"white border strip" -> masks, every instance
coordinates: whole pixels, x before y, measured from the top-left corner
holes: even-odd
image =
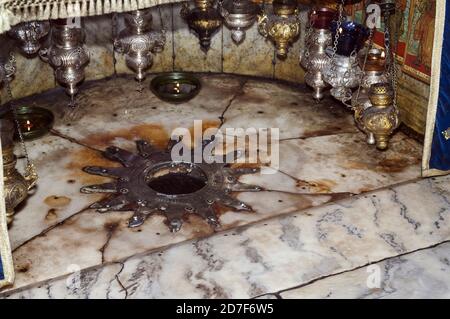
[[[3,166],[3,156],[0,156],[0,250],[5,278],[4,280],[0,280],[0,287],[12,284],[14,280],[14,271],[12,258],[10,245],[7,228],[6,213],[4,194]],[[2,153],[1,142],[0,145],[0,154],[3,155]]]
[[[425,137],[422,161],[422,176],[426,177],[446,174],[450,173],[450,171],[443,171],[435,169],[430,169],[429,164],[431,156],[431,151],[433,138],[435,127],[436,116],[439,94],[441,72],[440,72],[444,35],[446,15],[446,1],[442,1],[436,0],[436,14],[434,38],[434,45],[432,61],[432,74],[431,78],[429,102],[428,106]]]

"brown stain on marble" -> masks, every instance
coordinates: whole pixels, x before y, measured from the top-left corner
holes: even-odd
[[[409,167],[421,163],[419,158],[414,159],[403,157],[387,157],[380,159],[376,160],[376,158],[373,162],[363,161],[349,161],[341,166],[345,167],[343,168],[351,169],[366,170],[370,170],[381,173],[398,173],[402,172]]]
[[[382,172],[389,173],[395,173],[402,172],[405,168],[409,167],[412,163],[406,160],[405,159],[405,158],[396,157],[394,158],[386,158],[382,160],[377,163],[376,169]],[[416,163],[420,163],[420,161],[416,161]]]
[[[111,161],[105,158],[100,152],[88,148],[84,148],[70,154],[71,161],[67,164],[65,168],[71,171],[70,178],[78,180],[83,184],[90,184],[103,183],[108,181],[110,179],[100,176],[88,174],[82,171],[83,167],[88,166],[121,167],[120,163]]]
[[[402,133],[398,133],[398,135],[394,135],[391,140],[388,149],[384,151],[380,151],[373,147],[369,147],[364,140],[359,138],[342,141],[343,148],[338,153],[340,158],[337,163],[342,167],[346,169],[369,170],[378,173],[393,174],[400,173],[413,166],[421,165],[422,152],[419,144],[414,142],[406,137]],[[363,152],[367,154],[362,155]]]
[[[202,120],[202,135],[206,130],[211,129],[217,129],[219,128],[221,123],[220,122],[219,120]],[[195,129],[194,126],[193,126],[188,129],[190,133],[191,137],[191,143],[195,143],[195,138],[194,133]]]
[[[57,210],[54,208],[50,208],[52,209],[49,209],[45,217],[45,220],[49,221],[53,221],[54,220],[58,217]]]
[[[27,262],[26,263],[20,264],[15,267],[16,272],[23,273],[25,273],[29,271],[31,267],[31,263]]]
[[[339,126],[335,126],[331,125],[326,127],[327,128],[314,130],[307,131],[302,134],[301,139],[304,139],[318,137],[332,135],[346,133],[354,133],[356,132],[356,128],[350,128]]]
[[[268,97],[260,94],[256,94],[254,90],[244,90],[244,91],[239,97],[239,104],[243,105],[248,104],[254,104],[261,105],[263,108],[268,101]]]
[[[161,125],[155,124],[150,124],[146,123],[133,126],[129,128],[117,130],[111,132],[99,133],[92,134],[83,139],[82,142],[88,145],[91,145],[99,147],[104,147],[111,146],[115,138],[121,138],[132,141],[140,139],[145,139],[153,144],[158,147],[164,148],[167,144],[169,140],[169,135],[166,131]]]
[[[335,181],[327,179],[316,180],[312,181],[308,181],[297,179],[296,183],[296,187],[304,189],[308,188],[315,192],[316,193],[332,193],[332,188],[338,184]]]
[[[206,220],[204,220],[201,216],[193,214],[189,214],[191,215],[185,215],[184,218],[183,218],[187,226],[188,224],[191,231],[192,231],[194,239],[195,238],[201,238],[209,236],[214,233],[214,228],[208,224]]]
[[[108,232],[106,233],[113,233],[118,229],[121,224],[120,221],[114,220],[115,221],[110,221],[106,222],[103,226],[104,230]]]
[[[52,196],[49,196],[44,199],[44,203],[51,207],[58,208],[64,207],[70,204],[71,200],[71,198],[64,196],[50,195]]]

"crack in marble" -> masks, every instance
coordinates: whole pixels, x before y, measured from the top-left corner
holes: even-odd
[[[39,233],[31,237],[12,250],[12,254],[18,250],[22,247],[36,239],[46,235],[47,233],[60,226],[64,224],[68,221],[74,217],[83,213],[89,210],[90,210],[90,205],[86,207],[85,207],[78,211],[67,217],[55,224],[50,226]]]
[[[243,80],[240,80],[239,87],[235,94],[232,96],[225,108],[222,112],[220,116],[218,117],[220,121],[220,124],[218,128],[219,129],[225,124],[226,118],[224,117],[226,113],[236,99],[240,96],[245,94],[244,89],[245,85],[249,82],[248,81],[247,79]]]
[[[79,139],[74,138],[62,133],[55,129],[51,129],[50,132],[53,135],[60,138],[67,140],[72,143],[85,147],[94,151],[101,152],[103,151],[101,150],[86,144],[78,140]]]
[[[116,223],[108,223],[104,225],[104,229],[107,231],[106,240],[104,244],[99,250],[101,254],[101,264],[104,264],[105,260],[105,252],[116,230],[119,225]]]
[[[320,276],[297,286],[292,287],[285,289],[283,289],[273,293],[267,293],[265,294],[281,294],[293,290],[300,289],[304,287],[309,286],[319,281],[329,278],[336,277],[340,275],[352,272],[369,266],[375,264],[401,257],[406,256],[422,251],[435,248],[445,244],[450,243],[450,240],[447,240],[431,245],[413,250],[396,255],[391,256],[377,260],[366,263],[366,264],[332,274]]]
[[[124,286],[119,277],[123,270],[124,270],[125,266],[124,262],[118,262],[121,266],[121,268],[118,273],[115,274],[114,278],[122,289],[123,290],[120,290],[125,292],[125,296],[124,299],[127,299],[129,294],[128,292],[128,288]]]

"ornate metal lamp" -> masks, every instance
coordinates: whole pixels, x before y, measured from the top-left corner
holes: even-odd
[[[368,108],[372,107],[368,94],[370,89],[373,84],[382,83],[388,83],[389,79],[385,71],[385,52],[382,50],[374,48],[369,49],[365,54],[361,54],[359,58],[361,67],[363,71],[363,75],[358,90],[353,93],[352,102],[352,107],[355,113],[355,120],[359,128],[367,134],[367,144],[375,144],[375,139],[372,133],[365,130],[361,120],[362,113]]]
[[[200,44],[203,51],[206,52],[210,49],[211,41],[212,36],[216,33],[222,24],[222,19],[217,9],[213,7],[211,0],[195,0],[195,9],[190,9],[188,4],[189,3],[185,2],[181,11],[181,16],[187,21],[189,28],[196,32],[199,38]]]
[[[372,84],[369,92],[369,96],[371,107],[368,107],[359,112],[356,119],[361,128],[366,132],[373,135],[377,148],[383,150],[388,147],[389,137],[398,126],[400,122],[397,108],[394,105],[394,91],[390,84],[386,83]]]
[[[0,121],[1,140],[2,146],[4,192],[6,211],[7,221],[8,225],[12,223],[15,212],[15,208],[23,201],[27,198],[29,190],[34,187],[37,181],[37,174],[33,171],[30,175],[30,171],[27,171],[26,175],[24,176],[17,171],[16,167],[17,159],[14,153],[14,143],[13,139],[14,133],[14,123],[9,119],[3,117]]]
[[[332,86],[331,95],[338,100],[347,105],[348,101],[352,99],[352,89],[358,87],[361,78],[362,72],[358,62],[357,54],[362,47],[369,34],[368,29],[359,24],[349,21],[342,22],[340,20],[332,23],[333,45],[333,49],[328,51],[331,61],[325,68],[323,73],[325,81]]]
[[[387,0],[379,2],[384,20],[385,28],[384,32],[385,38],[385,51],[372,48],[372,39],[373,31],[371,31],[370,36],[369,46],[364,55],[361,55],[361,65],[364,71],[360,86],[353,96],[352,101],[352,106],[355,112],[355,120],[359,128],[367,134],[367,140],[368,144],[376,144],[379,149],[387,149],[389,136],[399,124],[399,115],[396,105],[396,73],[395,60],[391,51],[390,38],[390,18],[395,12],[395,2],[391,0]],[[386,95],[383,99],[379,98],[382,94]]]
[[[248,0],[225,0],[223,4],[220,2],[220,12],[222,16],[227,27],[231,28],[231,36],[233,41],[237,44],[241,43],[245,37],[245,30],[251,27],[256,20],[257,14],[259,13],[260,9],[258,5]]]
[[[388,77],[385,71],[386,56],[383,50],[373,48],[371,49],[368,48],[366,54],[360,55],[360,65],[364,73],[359,88],[353,93],[352,102],[352,107],[355,112],[355,120],[359,128],[367,134],[367,144],[375,144],[375,138],[373,134],[364,130],[364,125],[362,125],[362,113],[368,108],[372,106],[372,103],[370,103],[369,94],[370,87],[374,84],[381,83],[388,83]]]
[[[278,58],[286,58],[289,46],[298,36],[300,32],[300,20],[298,16],[297,0],[273,0],[272,9],[269,13],[264,12],[258,16],[258,27],[259,31],[263,36],[271,39],[275,44],[277,51]]]
[[[29,56],[33,56],[38,53],[41,47],[41,40],[48,34],[50,29],[50,25],[48,21],[34,21],[32,22],[24,22],[18,24],[8,31],[8,35],[17,41],[21,50],[25,55]]]
[[[317,100],[321,100],[323,97],[323,90],[327,85],[323,79],[323,70],[327,64],[331,64],[331,58],[326,53],[326,49],[331,43],[332,35],[329,29],[333,20],[336,16],[336,11],[325,7],[323,8],[312,9],[309,15],[310,27],[306,36],[306,47],[300,61],[301,65],[306,69],[305,80],[306,84],[314,89],[313,97]]]
[[[0,61],[0,85],[4,82],[6,87],[9,99],[9,106],[11,110],[12,118],[5,116],[0,121],[0,131],[2,148],[4,193],[7,218],[8,225],[12,223],[16,207],[27,197],[28,191],[36,184],[38,177],[34,166],[28,156],[28,154],[17,115],[17,111],[14,104],[10,83],[15,73],[15,56],[11,54],[9,61],[5,62]],[[18,172],[16,168],[17,161],[14,152],[14,124],[15,124],[20,141],[23,153],[25,154],[26,162],[25,174],[23,175]]]
[[[68,20],[60,19],[62,20],[55,20],[52,24],[52,44],[48,49],[44,49],[39,52],[42,59],[50,64],[50,66],[54,69],[56,80],[66,88],[67,94],[71,96],[71,106],[74,106],[74,97],[78,91],[77,85],[83,80],[85,76],[84,69],[89,61],[89,53],[84,47],[84,32],[81,26],[72,25]]]
[[[118,38],[114,42],[114,47],[117,52],[125,55],[126,65],[136,73],[136,79],[140,82],[145,79],[145,71],[150,68],[153,62],[153,58],[152,53],[162,52],[166,40],[164,31],[151,31],[152,19],[152,14],[150,10],[137,10],[126,14],[125,15],[126,29],[121,31]]]

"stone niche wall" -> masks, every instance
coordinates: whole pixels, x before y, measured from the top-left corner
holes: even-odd
[[[155,73],[173,71],[186,71],[241,74],[283,80],[296,83],[304,83],[304,71],[299,64],[300,53],[304,46],[305,23],[303,23],[300,37],[290,48],[288,56],[285,60],[280,60],[276,56],[273,44],[261,36],[258,32],[256,24],[246,32],[246,39],[239,46],[232,42],[230,32],[226,27],[222,27],[213,37],[211,47],[206,55],[200,48],[197,36],[190,32],[187,25],[180,15],[181,4],[168,4],[153,8],[153,24],[155,29],[160,29],[162,23],[167,35],[167,41],[163,52],[155,56],[153,65],[148,73]],[[124,74],[132,74],[125,64],[123,56],[114,52],[112,42],[114,29],[112,15],[83,18],[84,27],[86,32],[86,45],[92,57],[86,69],[86,81],[96,80],[115,75]],[[11,85],[14,98],[19,98],[43,92],[59,86],[54,79],[52,68],[37,57],[30,59],[25,58],[19,53],[10,39],[5,35],[0,35],[0,57],[6,57],[12,49],[15,53],[17,61],[17,72],[14,80]],[[399,84],[399,104],[403,121],[418,133],[424,133],[429,86],[401,73]],[[118,15],[117,28],[118,32],[124,28],[123,16]],[[0,92],[1,103],[7,101],[6,89],[2,88]],[[302,21],[306,21],[307,6],[301,12]]]

